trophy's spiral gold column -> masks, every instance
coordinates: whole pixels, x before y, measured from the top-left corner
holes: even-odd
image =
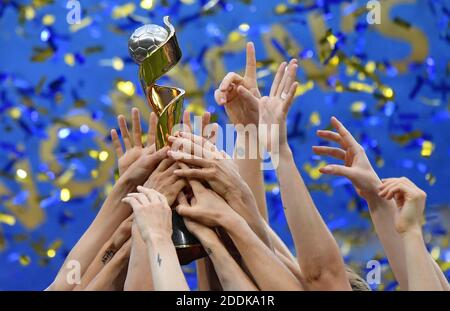
[[[128,44],[130,54],[135,61],[139,65],[139,78],[148,103],[159,119],[157,129],[156,145],[157,149],[167,145],[167,138],[170,134],[174,125],[179,124],[181,119],[183,104],[184,90],[179,88],[157,85],[155,82],[177,64],[180,59],[182,54],[177,41],[174,27],[170,23],[167,15],[164,19],[165,28],[154,24],[141,26],[131,35]],[[180,217],[173,208],[172,212],[173,232],[172,239],[176,248],[180,262],[183,265],[206,255],[200,243],[187,229],[184,224],[182,217]]]

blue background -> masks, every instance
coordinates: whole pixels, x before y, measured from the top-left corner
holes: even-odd
[[[67,11],[65,0],[37,7],[38,1],[12,1],[0,4],[0,146],[1,187],[0,201],[0,290],[42,290],[51,283],[67,254],[95,216],[113,179],[113,166],[102,172],[109,175],[109,182],[100,184],[82,195],[73,196],[67,203],[60,200],[61,187],[56,184],[59,172],[52,172],[46,159],[42,159],[42,146],[49,137],[49,129],[56,124],[65,129],[64,121],[80,114],[107,129],[115,127],[115,114],[131,109],[130,101],[142,96],[137,77],[137,66],[128,58],[127,41],[130,34],[141,25],[140,18],[145,18],[146,23],[162,24],[163,15],[171,15],[183,53],[182,65],[190,69],[196,80],[200,93],[194,96],[191,83],[165,78],[162,83],[178,84],[187,89],[186,107],[198,113],[207,108],[221,125],[227,123],[224,111],[214,103],[213,94],[218,78],[215,71],[208,68],[208,62],[219,59],[208,57],[208,52],[218,47],[235,46],[237,51],[226,48],[222,58],[226,71],[242,72],[245,58],[242,47],[245,40],[252,40],[256,45],[261,92],[267,94],[273,75],[263,74],[278,63],[261,39],[275,25],[281,25],[302,48],[300,54],[292,55],[286,44],[271,37],[268,44],[281,55],[300,58],[299,82],[303,85],[314,80],[312,89],[298,97],[289,115],[289,138],[297,164],[311,190],[315,202],[338,241],[347,262],[365,274],[367,260],[378,259],[382,265],[382,283],[373,289],[394,290],[396,286],[369,220],[366,206],[346,179],[326,176],[319,177],[309,167],[317,168],[321,161],[330,161],[312,155],[311,146],[320,143],[314,131],[329,126],[329,117],[336,115],[364,146],[374,166],[381,177],[407,176],[428,193],[427,206],[426,243],[449,278],[450,258],[449,237],[450,167],[447,163],[450,154],[449,95],[449,28],[449,1],[399,1],[381,21],[397,20],[396,27],[404,27],[403,21],[422,31],[429,49],[427,56],[416,62],[408,62],[406,72],[398,72],[393,65],[394,60],[407,59],[412,47],[411,42],[386,36],[366,23],[364,14],[360,15],[351,30],[343,33],[340,24],[346,12],[340,8],[348,4],[350,13],[365,6],[365,1],[278,1],[218,1],[208,14],[202,13],[202,6],[216,1],[167,1],[168,7],[156,0],[151,10],[140,8],[140,1],[81,1],[82,18],[91,18],[91,24],[77,31],[72,31],[66,20]],[[370,60],[377,63],[376,74],[381,82],[373,92],[349,91],[338,92],[333,81],[338,80],[345,86],[352,81],[374,85],[370,78],[350,74],[342,57],[334,74],[326,76],[328,87],[320,87],[315,79],[307,77],[302,62],[313,61],[319,68],[326,63],[317,49],[319,38],[326,38],[325,32],[316,37],[307,18],[318,15],[338,40],[335,51],[366,65]],[[87,181],[93,179],[89,172],[100,164],[86,153],[87,149],[96,149],[99,140],[109,144],[108,132],[84,131],[72,127],[68,136],[60,132],[59,140],[52,148],[53,157],[62,167],[75,169],[74,180]],[[274,173],[270,171],[266,173],[267,197],[271,224],[291,248],[292,243],[285,220]],[[8,205],[29,207],[33,205],[42,210],[47,217],[35,227],[26,227]],[[116,85],[119,80],[134,82],[136,91],[130,98]],[[121,18],[113,18],[120,6],[135,3],[134,11]],[[35,47],[50,50],[50,56],[40,61],[32,61]],[[196,288],[194,268],[193,264],[185,268],[191,287]],[[380,84],[391,88],[395,95],[391,98],[380,97]],[[17,170],[24,162],[29,164],[25,181],[17,177]],[[430,157],[421,156],[424,142],[434,145]],[[122,59],[123,69],[117,70],[108,64],[114,57]],[[51,25],[43,25],[44,15],[53,15],[56,21]],[[30,189],[23,186],[26,180],[38,196],[33,204]],[[102,48],[91,55],[84,49],[94,46]],[[357,100],[363,102],[363,109],[351,110]],[[394,138],[403,134],[406,142],[402,145]],[[28,12],[28,19],[20,20],[21,12]],[[423,44],[417,38],[411,37],[413,44]],[[48,249],[56,250],[55,256],[49,256]],[[36,88],[43,77],[42,89]],[[76,60],[71,63],[69,53]]]

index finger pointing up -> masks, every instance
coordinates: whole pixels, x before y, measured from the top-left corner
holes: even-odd
[[[245,77],[248,77],[253,79],[256,80],[256,61],[255,48],[253,42],[248,42],[246,48],[246,62]]]

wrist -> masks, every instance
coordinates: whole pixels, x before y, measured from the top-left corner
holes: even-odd
[[[230,217],[225,217],[221,222],[221,226],[230,236],[233,235],[239,235],[240,230],[243,226],[247,224],[244,219],[240,215],[233,211],[233,213],[230,213]]]
[[[379,187],[383,184],[382,183],[380,179],[376,174],[375,172],[372,173],[373,177],[366,182],[366,189],[360,192],[360,195],[369,203],[379,203],[384,201],[385,202],[386,200],[378,195],[379,191]]]
[[[121,191],[125,193],[129,193],[135,191],[135,190],[138,185],[137,185],[133,182],[131,178],[129,178],[128,170],[122,174],[117,181],[115,185],[115,187],[118,187]]]
[[[423,239],[422,230],[421,226],[417,224],[414,224],[404,230],[405,231],[400,232],[400,235],[404,238],[410,239],[417,238]]]
[[[280,157],[287,158],[291,158],[292,156],[292,152],[290,147],[288,143],[286,141],[285,143],[281,143],[279,149],[279,153]]]
[[[159,231],[155,231],[150,229],[149,228],[143,237],[143,238],[146,244],[151,246],[154,247],[158,245],[167,244],[172,244],[171,233],[167,232]]]
[[[233,158],[238,159],[249,160],[253,160],[258,162],[261,161],[261,150],[263,147],[259,145],[259,141],[257,132],[256,130],[254,134],[251,130],[244,130],[236,128],[236,132],[237,134],[235,144],[234,154]]]

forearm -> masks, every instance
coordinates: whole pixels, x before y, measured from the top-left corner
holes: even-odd
[[[179,263],[175,248],[169,236],[165,237],[156,236],[150,234],[150,239],[146,241],[148,254],[153,281],[153,286],[156,291],[185,291],[190,290],[188,286]]]
[[[433,265],[430,260],[429,255],[424,243],[422,233],[420,228],[416,228],[401,234],[404,246],[406,261],[406,266],[408,278],[409,291],[439,291],[443,289],[438,278],[435,273]]]
[[[394,218],[396,206],[393,200],[388,201],[381,198],[378,195],[374,194],[373,195],[366,197],[372,221],[378,237],[384,249],[391,268],[402,290],[408,290],[408,281],[407,270],[405,265],[406,259],[403,241],[401,237],[395,229]]]
[[[287,259],[291,261],[296,264],[298,264],[298,262],[284,242],[281,239],[274,231],[267,222],[264,222],[264,225],[269,236],[271,243],[273,247],[277,252],[281,254]]]
[[[115,250],[113,246],[111,241],[108,241],[100,250],[95,257],[84,274],[83,274],[81,279],[80,284],[76,285],[74,289],[75,291],[84,290],[114,256],[117,250]]]
[[[428,254],[429,259],[431,262],[433,266],[434,270],[435,273],[438,278],[441,285],[442,290],[446,291],[450,291],[450,285],[447,280],[445,276],[441,270],[438,264],[434,260],[431,256],[432,255]]]
[[[256,286],[252,282],[228,252],[215,233],[207,236],[199,236],[201,242],[207,252],[210,259],[211,260],[223,290],[228,291],[248,291],[257,290]]]
[[[133,223],[132,244],[131,251],[127,274],[124,287],[124,291],[151,291],[154,289],[147,251],[147,247],[135,225]]]
[[[131,239],[129,239],[119,250],[113,257],[100,271],[89,283],[83,290],[90,291],[109,291],[113,290],[117,291],[121,291],[123,290],[126,274],[131,248]]]
[[[234,197],[229,200],[230,205],[234,210],[245,211],[240,214],[241,215],[253,231],[258,237],[269,249],[273,250],[273,248],[270,237],[269,233],[265,225],[265,222],[262,216],[256,209],[252,208],[252,205],[255,204],[254,200],[244,200],[240,197]]]
[[[344,263],[337,244],[318,211],[300,174],[297,169],[291,151],[287,145],[280,149],[280,159],[277,173],[280,185],[280,190],[286,217],[297,251],[300,268],[305,279],[313,289],[331,290],[335,289],[344,290],[350,290],[350,286],[346,276]]]
[[[255,234],[247,224],[243,218],[236,214],[236,216],[227,219],[223,224],[224,229],[227,231],[240,253],[245,263],[258,286],[262,290],[302,290],[301,284],[289,270],[277,257]]]
[[[246,133],[247,134],[238,133],[235,146],[235,150],[233,158],[234,163],[237,165],[240,175],[250,188],[256,201],[257,207],[264,220],[268,220],[263,171],[261,169],[261,159],[259,151],[258,140],[254,135]],[[251,152],[251,143],[256,152]],[[242,155],[242,150],[245,150],[245,154]],[[240,159],[236,156],[239,155]]]
[[[86,270],[94,259],[97,252],[111,236],[124,219],[130,215],[131,209],[120,201],[121,199],[133,190],[133,186],[127,183],[124,178],[119,179],[106,199],[102,207],[94,220],[86,231],[70,252],[54,281],[53,286],[53,290],[71,290],[75,285],[66,283],[66,277],[69,272],[71,267],[67,267],[66,263],[72,260],[76,260],[80,266],[80,272],[82,276]]]
[[[196,263],[197,278],[198,288],[199,291],[223,291],[223,289],[214,268],[213,264],[209,258],[205,257],[197,260]]]

